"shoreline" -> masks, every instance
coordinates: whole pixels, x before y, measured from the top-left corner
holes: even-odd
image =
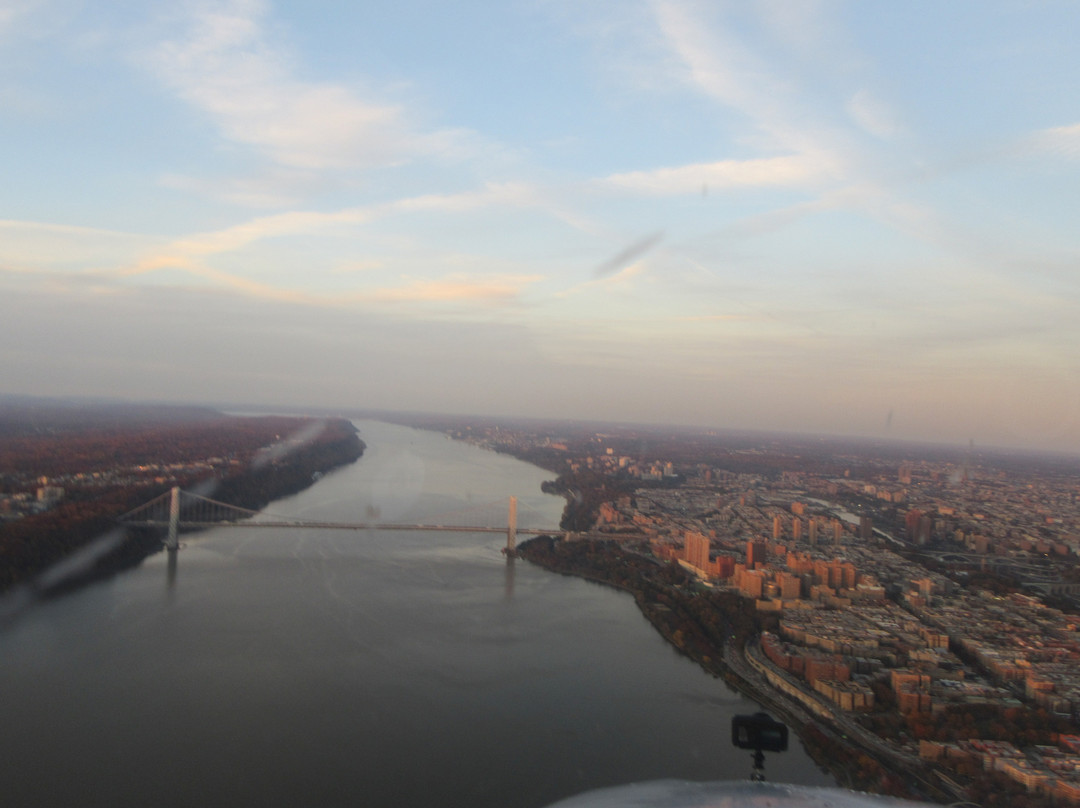
[[[252,464],[236,475],[220,479],[214,493],[243,508],[260,510],[273,502],[306,490],[325,474],[355,462],[363,456],[366,446],[351,423],[347,419],[348,429],[328,440],[317,440],[298,447],[269,462],[259,465]],[[64,596],[138,566],[146,559],[165,550],[161,530],[118,528],[126,533],[121,540],[111,533],[80,548],[67,558],[39,574],[27,582],[0,593],[0,600],[19,601],[20,595],[46,599]]]
[[[535,551],[545,543],[583,546],[592,542],[561,542],[550,536],[536,536],[519,544],[514,554],[549,571],[630,593],[642,615],[676,652],[692,661],[715,678],[722,679],[728,687],[779,717],[794,731],[808,757],[840,787],[910,800],[950,803],[959,799],[929,780],[930,772],[913,772],[908,762],[882,752],[857,742],[840,725],[808,714],[805,705],[789,697],[768,682],[759,682],[738,667],[753,667],[743,645],[758,634],[751,634],[725,623],[725,636],[713,643],[688,642],[681,629],[674,627],[666,607],[651,603],[641,580],[616,578],[608,567],[589,570],[577,566],[552,563],[552,557]],[[543,493],[563,497],[565,504],[562,522],[566,522],[573,499],[568,489],[559,490],[559,472],[517,452],[493,447],[481,447],[499,454],[505,454],[553,475],[554,479],[542,486]],[[741,597],[733,595],[729,606],[737,610],[746,604]],[[446,435],[446,431],[437,427],[400,424]],[[656,570],[667,566],[649,557],[646,565]],[[626,551],[625,556],[645,561],[647,557]],[[453,439],[476,445],[457,436],[447,435]],[[678,575],[689,580],[680,567]],[[613,541],[605,545],[623,548]]]
[[[617,580],[608,572],[594,568],[582,569],[570,558],[558,559],[556,548],[559,542],[551,537],[540,536],[523,542],[518,547],[518,556],[548,571],[578,578],[626,592],[631,595],[643,616],[674,650],[699,665],[705,672],[723,680],[727,686],[779,717],[795,732],[808,756],[841,787],[856,788],[914,800],[953,799],[921,775],[917,781],[925,790],[912,788],[912,778],[916,776],[902,760],[880,760],[881,753],[856,742],[842,728],[807,714],[804,705],[787,697],[771,684],[755,681],[745,668],[753,668],[744,646],[752,637],[733,625],[729,615],[724,615],[725,634],[721,637],[688,637],[685,619],[669,606],[657,606],[649,601],[647,580]],[[620,548],[618,553],[607,553],[619,564],[630,554]],[[677,590],[673,584],[669,595],[674,597]],[[653,563],[653,568],[662,569],[661,565]],[[688,604],[691,596],[683,595]],[[617,547],[616,542],[604,542]]]
[[[721,642],[707,647],[708,653],[703,653],[701,648],[685,642],[657,610],[648,607],[641,592],[629,581],[614,581],[609,570],[591,571],[554,564],[528,548],[538,546],[538,540],[558,541],[551,536],[537,536],[518,545],[517,555],[551,572],[574,577],[629,593],[643,616],[674,650],[699,665],[705,672],[723,680],[730,688],[780,717],[795,733],[808,756],[840,786],[898,798],[948,804],[964,797],[946,792],[941,785],[931,782],[932,772],[912,770],[908,761],[858,742],[846,728],[806,712],[807,706],[785,694],[771,683],[754,681],[750,674],[735,669],[744,665],[753,668],[744,645],[752,638],[729,633]],[[491,448],[497,453],[503,453],[555,475],[555,479],[541,489],[546,493],[561,495],[567,503],[561,525],[566,526],[573,501],[568,489],[560,485],[560,473],[510,449]],[[579,518],[590,518],[590,514],[578,514]]]

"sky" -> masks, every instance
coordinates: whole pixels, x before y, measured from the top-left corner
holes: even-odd
[[[363,2],[0,0],[0,390],[15,394],[105,396],[142,400],[387,409],[702,425],[1080,451],[1080,5],[1071,0],[859,0],[488,0]]]

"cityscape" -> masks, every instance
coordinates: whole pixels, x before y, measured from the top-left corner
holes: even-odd
[[[691,434],[665,440],[659,430],[603,429],[592,434],[515,428],[447,426],[448,432],[486,447],[535,459],[570,479],[609,478],[624,492],[599,504],[589,541],[603,537],[632,546],[646,543],[655,558],[677,562],[705,587],[733,589],[776,620],[745,653],[755,672],[815,716],[824,716],[896,762],[925,765],[961,799],[968,795],[956,781],[977,772],[998,772],[1030,793],[1072,803],[1080,800],[1080,736],[1075,723],[1080,712],[1080,638],[1076,596],[1080,591],[1080,488],[1065,458],[1021,458],[953,449],[954,459],[919,460],[919,448],[881,447],[894,457],[874,457],[872,446],[836,451],[825,441],[764,439],[749,448],[695,447]],[[943,716],[966,713],[995,721],[994,737],[977,738],[971,729],[941,731]],[[1002,739],[1024,735],[1009,723],[1023,712],[1037,715],[1032,724],[1060,729],[1032,744]],[[644,439],[657,447],[648,454],[625,454],[626,447]],[[665,442],[681,462],[664,457]]]
[[[443,434],[487,452],[513,455],[555,475],[542,488],[566,500],[559,532],[514,546],[514,504],[507,553],[634,592],[659,591],[665,606],[638,599],[643,612],[676,650],[788,719],[837,779],[866,790],[925,799],[974,800],[985,806],[1080,803],[1080,488],[1071,456],[681,428],[377,413],[377,417]],[[187,424],[162,423],[101,431],[91,418],[59,429],[26,428],[25,409],[7,415],[0,534],[9,583],[27,558],[51,559],[26,552],[57,531],[82,539],[106,502],[116,507],[178,485],[242,492],[270,454],[277,474],[308,441],[342,443],[352,433],[301,417],[226,417],[206,412]],[[357,455],[334,455],[329,465],[308,465],[271,497],[301,489]],[[76,448],[70,472],[50,448],[58,443]],[[152,462],[163,436],[172,448],[167,462]]]

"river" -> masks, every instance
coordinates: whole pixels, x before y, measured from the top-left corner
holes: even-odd
[[[172,575],[162,553],[135,569],[26,610],[0,634],[0,798],[6,806],[490,806],[504,808],[539,806],[586,789],[653,778],[744,779],[751,769],[750,754],[730,747],[730,717],[758,708],[677,654],[647,623],[627,594],[504,559],[498,534],[222,528],[186,536]],[[268,506],[273,515],[308,519],[423,523],[437,515],[518,495],[521,527],[557,524],[563,500],[540,493],[545,470],[432,433],[365,420],[357,423],[368,450],[357,463],[326,476],[305,492]],[[766,759],[769,780],[830,785],[794,738],[790,751]]]

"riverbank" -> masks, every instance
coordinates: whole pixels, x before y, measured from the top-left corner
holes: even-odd
[[[623,590],[631,594],[643,614],[660,634],[681,653],[692,659],[710,673],[738,688],[741,683],[723,659],[724,650],[730,643],[740,648],[757,630],[756,615],[751,604],[734,593],[721,591],[699,592],[696,583],[676,562],[662,563],[643,554],[626,551],[615,541],[559,541],[545,535],[520,543],[518,555],[553,572],[579,577]]]
[[[868,750],[841,739],[840,734],[808,715],[802,706],[755,676],[746,656],[746,647],[776,616],[758,614],[751,603],[734,592],[703,591],[677,563],[661,563],[640,553],[624,549],[615,541],[560,541],[544,536],[522,542],[518,547],[518,555],[546,569],[630,592],[645,618],[678,651],[739,692],[771,710],[794,729],[810,757],[842,786],[910,799],[935,798],[905,779],[886,762],[879,759],[879,750]]]
[[[306,439],[281,441],[252,456],[242,467],[220,477],[200,478],[194,476],[177,482],[184,486],[198,485],[203,492],[215,499],[252,510],[260,510],[273,501],[301,492],[312,485],[322,475],[359,460],[366,448],[353,425],[346,419],[334,419],[321,422],[312,420]],[[163,493],[166,488],[139,488],[114,493],[107,500],[114,506],[111,513],[96,513],[82,521],[76,520],[65,528],[73,533],[92,536],[59,561],[22,583],[38,596],[50,597],[62,594],[136,566],[149,556],[163,550],[161,530],[123,529],[116,526],[115,516]]]

